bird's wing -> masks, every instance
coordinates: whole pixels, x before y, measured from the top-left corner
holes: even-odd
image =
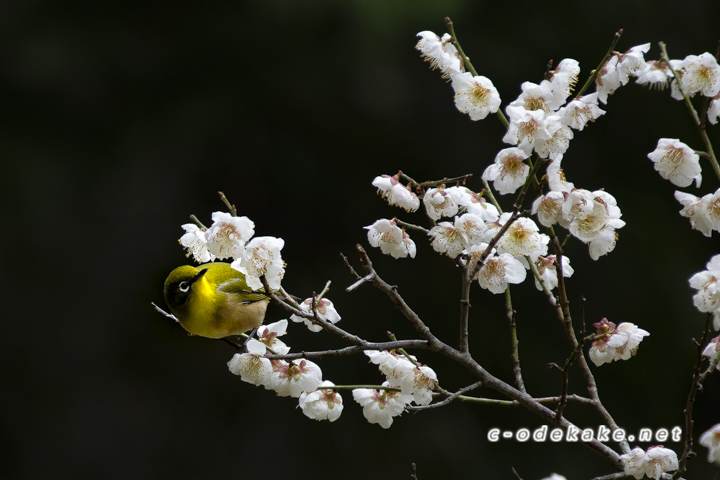
[[[242,278],[235,278],[218,285],[217,291],[220,293],[232,294],[237,296],[239,301],[250,303],[268,299],[263,290],[253,292]]]

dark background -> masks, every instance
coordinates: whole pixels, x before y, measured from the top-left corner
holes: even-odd
[[[467,478],[511,479],[513,465],[524,480],[540,479],[555,471],[575,480],[613,472],[604,460],[580,445],[487,443],[488,428],[540,427],[540,420],[523,411],[455,402],[445,408],[398,417],[389,431],[367,423],[351,395],[345,393],[345,412],[335,424],[307,419],[292,400],[246,384],[226,370],[233,351],[221,342],[192,337],[152,310],[150,302],[162,304],[162,283],[170,269],[187,262],[177,241],[191,212],[210,224],[210,213],[223,208],[215,192],[222,190],[256,225],[256,233],[285,238],[286,289],[305,298],[332,279],[331,298],[343,317],[340,326],[371,340],[384,340],[389,329],[402,338],[414,338],[412,330],[384,296],[366,285],[350,295],[343,289],[354,281],[338,256],[342,251],[358,266],[355,243],[367,244],[364,227],[383,217],[425,221],[384,204],[370,183],[376,175],[402,170],[421,181],[474,172],[469,188],[480,190],[479,176],[501,147],[502,127],[494,117],[478,123],[455,111],[451,89],[413,50],[419,30],[445,31],[444,16],[454,19],[458,36],[480,73],[492,79],[506,105],[519,94],[522,81],[540,82],[547,60],[571,57],[581,62],[583,83],[607,49],[616,29],[626,29],[617,50],[652,41],[648,59],[659,58],[658,40],[666,40],[672,58],[716,50],[720,9],[715,1],[550,2],[428,1],[312,1],[100,2],[27,0],[0,4],[0,194],[4,215],[0,284],[4,308],[0,348],[0,478],[230,478],[262,475],[279,477],[407,478],[415,461],[420,479]],[[675,187],[661,179],[646,156],[661,137],[679,138],[696,149],[703,147],[680,102],[631,84],[610,97],[606,115],[575,137],[563,163],[569,179],[581,188],[604,188],[616,197],[627,222],[614,253],[593,263],[585,245],[573,241],[567,251],[576,272],[568,288],[576,321],[582,294],[588,324],[602,319],[632,322],[651,332],[634,359],[595,369],[601,395],[620,425],[630,430],[680,426],[695,353],[690,338],[699,338],[705,317],[694,309],[687,279],[719,251],[717,239],[690,230],[673,195]],[[402,293],[439,338],[456,341],[459,276],[452,264],[416,234],[417,259],[394,260],[371,250],[378,271]],[[525,379],[532,395],[558,395],[560,378],[545,365],[567,359],[569,350],[553,312],[529,280],[514,290]],[[493,373],[512,383],[509,334],[501,297],[472,289],[471,352]],[[339,384],[382,382],[363,355],[321,362],[325,377]],[[696,401],[696,436],[720,421],[717,374]],[[340,340],[292,324],[287,341],[295,351],[346,346]],[[440,357],[419,350],[419,360],[435,368],[444,387],[454,391],[474,380]],[[579,426],[596,428],[600,419],[582,406],[570,405],[565,413]],[[698,446],[688,478],[712,478],[704,447]],[[703,186],[683,189],[704,196],[719,184],[705,162]],[[586,395],[582,380],[574,373],[570,390]],[[287,318],[283,311],[270,307],[268,320]],[[718,150],[717,127],[710,132]],[[681,444],[665,442],[680,454]]]

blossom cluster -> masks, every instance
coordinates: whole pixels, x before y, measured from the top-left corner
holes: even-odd
[[[665,448],[661,445],[650,447],[645,451],[639,447],[636,447],[628,453],[620,456],[624,463],[624,473],[629,476],[633,476],[637,479],[641,479],[645,476],[655,479],[660,479],[663,473],[678,469],[678,461],[677,454],[672,450]]]
[[[186,224],[182,226],[186,233],[179,239],[180,243],[197,262],[202,263],[211,262],[215,260],[233,259],[231,267],[245,275],[248,286],[254,290],[258,290],[264,288],[260,279],[264,274],[269,286],[273,289],[279,289],[285,273],[285,266],[280,252],[284,246],[284,239],[272,237],[254,237],[254,223],[246,216],[237,217],[225,212],[214,212],[212,216],[213,224],[208,228],[201,228],[194,224]]]
[[[627,360],[636,353],[640,343],[645,336],[650,336],[649,332],[639,328],[635,325],[631,323],[622,323],[617,326],[612,322],[608,322],[604,317],[600,322],[593,324],[597,330],[597,335],[601,337],[594,341],[589,352],[590,359],[598,366],[614,361],[623,360]]]
[[[715,330],[720,330],[720,254],[712,257],[706,265],[707,270],[694,274],[689,280],[690,286],[698,291],[693,298],[694,303],[697,309],[701,312],[705,312],[712,313],[714,318],[713,322]]]
[[[417,363],[417,359],[413,356],[406,356],[395,352],[369,350],[364,352],[372,363],[376,364],[386,377],[383,387],[393,387],[400,390],[386,389],[373,389],[361,388],[353,390],[353,397],[363,408],[363,414],[370,423],[376,423],[386,429],[390,427],[393,422],[393,417],[398,416],[405,410],[405,406],[413,402],[419,405],[428,405],[432,400],[432,392],[437,381],[437,376],[431,368]]]

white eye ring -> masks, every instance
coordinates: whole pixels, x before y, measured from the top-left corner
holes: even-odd
[[[181,292],[185,293],[189,291],[190,287],[190,285],[186,282],[184,281],[179,284],[179,288]]]

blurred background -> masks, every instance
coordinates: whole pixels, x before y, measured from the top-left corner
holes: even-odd
[[[191,213],[209,224],[211,212],[223,209],[216,192],[221,189],[256,226],[256,234],[285,238],[286,289],[305,299],[332,280],[329,296],[343,317],[340,326],[369,340],[383,341],[389,329],[401,339],[416,336],[388,299],[368,285],[349,295],[343,290],[354,281],[339,257],[342,251],[359,270],[354,244],[367,245],[365,226],[392,216],[422,224],[426,219],[386,205],[370,184],[374,176],[402,171],[421,181],[474,173],[467,187],[481,190],[480,175],[502,147],[503,126],[493,117],[474,123],[454,109],[452,89],[414,51],[417,31],[445,32],[444,16],[454,20],[458,37],[480,73],[492,79],[506,105],[518,96],[522,81],[540,82],[549,59],[576,58],[582,66],[581,85],[605,53],[616,30],[625,29],[617,50],[652,42],[647,59],[659,58],[658,41],[666,41],[672,59],[717,49],[720,9],[717,1],[547,2],[321,0],[293,1],[114,2],[26,0],[0,3],[0,197],[6,219],[0,280],[4,309],[0,346],[0,478],[157,478],[192,479],[269,475],[279,477],[408,478],[414,461],[419,479],[492,478],[533,480],[558,472],[573,480],[613,473],[604,460],[582,445],[487,442],[488,429],[538,428],[543,422],[522,410],[454,403],[447,407],[399,417],[388,431],[368,423],[348,393],[342,418],[332,424],[307,419],[292,400],[244,383],[225,367],[235,351],[222,342],[193,337],[152,310],[151,301],[163,306],[162,283],[171,269],[188,261],[177,241]],[[572,241],[567,251],[576,273],[568,285],[574,319],[580,320],[580,298],[584,295],[586,321],[630,321],[651,332],[635,358],[595,369],[602,398],[620,425],[629,430],[681,426],[696,353],[690,338],[700,338],[706,316],[694,310],[687,279],[720,250],[718,241],[691,230],[672,194],[677,188],[661,179],[646,156],[661,137],[678,138],[697,150],[703,148],[682,104],[631,83],[610,97],[606,115],[575,136],[563,163],[568,178],[581,188],[605,189],[616,197],[627,224],[613,253],[593,263],[585,245]],[[460,279],[451,261],[434,253],[426,241],[411,232],[419,247],[416,260],[397,260],[369,251],[381,276],[395,285],[438,337],[456,343]],[[534,396],[558,395],[561,379],[545,365],[564,362],[570,351],[552,310],[530,281],[513,290],[526,385]],[[488,370],[511,384],[510,339],[502,297],[472,289],[471,351]],[[338,384],[381,383],[382,377],[363,355],[320,362],[325,377]],[[695,438],[719,421],[720,375],[712,376],[695,402]],[[295,351],[346,346],[342,341],[293,323],[286,339]],[[475,381],[439,356],[419,350],[418,358],[435,369],[444,387],[453,391]],[[565,414],[579,426],[596,428],[600,420],[584,406],[569,405]],[[697,446],[689,478],[714,478],[703,447]],[[700,196],[716,190],[719,184],[706,163],[702,189],[684,188]],[[570,390],[585,396],[582,379],[573,371]],[[268,322],[288,317],[271,305]],[[666,441],[665,446],[682,453],[682,444]],[[717,127],[710,134],[720,149]]]

